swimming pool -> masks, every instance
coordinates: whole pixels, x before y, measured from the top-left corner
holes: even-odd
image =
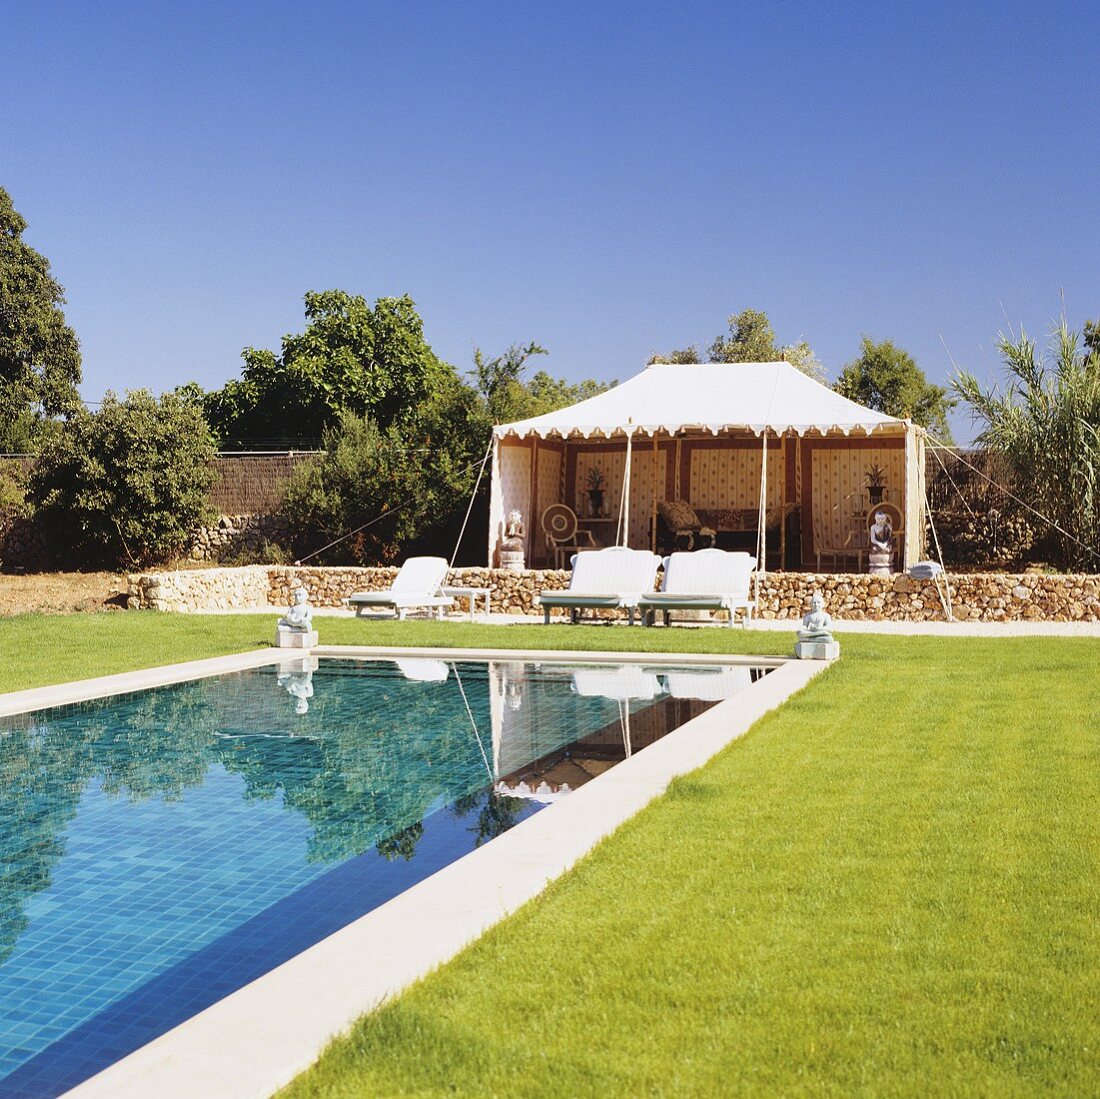
[[[271,969],[544,807],[758,678],[764,671],[743,666],[593,665],[491,661],[305,659],[0,720],[0,1092],[16,1095],[56,1095]]]

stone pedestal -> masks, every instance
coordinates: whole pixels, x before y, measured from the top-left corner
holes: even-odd
[[[834,640],[827,642],[797,642],[795,647],[794,656],[798,659],[831,660],[836,659],[840,656],[840,643]]]
[[[500,552],[500,567],[511,571],[520,572],[525,572],[524,550],[502,549]]]
[[[303,631],[277,626],[275,636],[275,647],[290,649],[310,649],[318,645],[319,641],[317,630]]]
[[[872,550],[868,557],[868,575],[887,576],[892,575],[893,555],[891,551]]]

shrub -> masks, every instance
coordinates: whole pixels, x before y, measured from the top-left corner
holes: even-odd
[[[1100,564],[1100,355],[1090,347],[1082,351],[1077,333],[1071,332],[1064,321],[1052,332],[1049,357],[1044,357],[1022,332],[1018,339],[1000,338],[998,345],[1005,365],[1006,383],[1004,390],[984,389],[973,375],[961,372],[955,381],[956,392],[969,404],[974,419],[981,427],[977,442],[1002,455],[1013,472],[1015,483],[1026,488],[1026,498],[1036,523],[1049,522],[1052,542],[1061,565],[1085,571],[1096,571]]]
[[[449,404],[420,423],[415,432],[393,426],[383,431],[371,420],[346,413],[337,428],[325,430],[323,457],[296,468],[285,492],[283,513],[288,522],[296,554],[302,555],[369,524],[320,556],[326,563],[390,564],[414,552],[433,552],[450,558],[455,536],[476,478],[487,434],[487,424],[476,424],[476,417],[457,415],[453,404]]]
[[[31,510],[26,500],[26,479],[19,464],[15,462],[0,461],[0,566],[4,565],[3,554],[9,533],[14,525],[30,516]]]
[[[206,496],[216,476],[209,465],[216,456],[211,434],[199,408],[172,393],[158,399],[146,390],[135,390],[120,399],[109,391],[98,411],[80,410],[67,421],[60,433],[46,444],[30,481],[30,493],[52,552],[75,566],[144,567],[167,559],[183,551],[193,530],[211,515]]]

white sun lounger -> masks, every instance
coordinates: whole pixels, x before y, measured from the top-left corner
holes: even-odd
[[[362,617],[365,610],[376,608],[392,608],[397,618],[403,620],[408,610],[414,608],[435,608],[437,618],[441,618],[443,608],[453,605],[453,598],[442,593],[442,586],[449,568],[447,560],[441,557],[416,557],[407,559],[401,567],[390,588],[385,591],[355,593],[348,598],[347,603],[356,609],[356,617]]]
[[[639,601],[646,625],[651,624],[657,611],[663,612],[665,624],[669,624],[671,611],[676,609],[725,610],[729,611],[729,626],[734,626],[737,609],[742,610],[742,624],[750,623],[755,606],[750,594],[751,575],[755,568],[755,560],[750,554],[710,548],[693,552],[678,552],[665,559],[664,580],[661,591],[645,594]]]
[[[625,547],[608,547],[600,550],[579,552],[572,557],[573,568],[569,588],[563,591],[542,591],[539,599],[544,613],[544,622],[548,624],[551,608],[569,608],[572,622],[576,623],[581,611],[587,609],[627,609],[629,623],[633,624],[635,610],[643,593],[652,592],[661,558],[647,550],[636,550]]]
[[[753,682],[751,668],[746,665],[724,669],[686,669],[668,673],[665,677],[666,690],[673,698],[716,702],[726,699],[749,688]]]

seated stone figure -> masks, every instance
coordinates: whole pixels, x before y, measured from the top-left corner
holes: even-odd
[[[829,643],[835,641],[830,631],[832,623],[830,615],[824,610],[824,598],[819,592],[815,592],[811,599],[811,609],[803,618],[802,626],[797,632],[798,641],[806,643]]]
[[[524,551],[525,528],[519,510],[512,510],[509,514],[504,533],[504,537],[501,543],[501,548],[507,550]]]
[[[277,626],[295,631],[306,632],[312,630],[312,608],[308,601],[308,593],[305,588],[299,587],[292,593],[292,601],[286,614],[278,619]]]
[[[893,552],[893,528],[888,516],[885,512],[876,512],[875,519],[869,530],[869,536],[872,548],[886,552]]]

